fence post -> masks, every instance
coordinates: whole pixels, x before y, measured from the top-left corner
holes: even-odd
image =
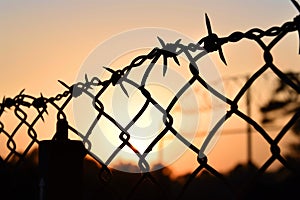
[[[40,142],[39,149],[39,157],[40,179],[40,200],[56,200],[63,199],[82,200],[83,198],[82,186],[83,164],[83,160],[86,154],[86,152],[82,142],[81,141],[69,140],[67,134],[68,128],[68,124],[66,119],[58,119],[57,126],[56,139],[52,140],[45,140]]]

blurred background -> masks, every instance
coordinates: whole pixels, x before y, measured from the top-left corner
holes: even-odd
[[[148,28],[160,28],[173,30],[182,34],[196,42],[207,35],[205,20],[205,12],[209,16],[213,30],[220,37],[225,37],[236,31],[245,32],[255,27],[265,30],[273,26],[279,26],[288,21],[292,21],[298,12],[290,1],[280,0],[264,0],[257,2],[249,0],[241,1],[236,0],[186,1],[94,1],[35,1],[31,0],[26,1],[0,1],[0,64],[1,68],[0,79],[0,98],[7,97],[13,97],[25,88],[25,93],[39,97],[41,92],[45,97],[50,97],[62,92],[66,89],[56,81],[61,80],[71,85],[77,81],[77,77],[84,63],[92,51],[100,44],[121,33],[135,29]],[[240,102],[240,108],[266,129],[273,139],[281,129],[298,109],[299,101],[298,93],[285,85],[271,71],[267,71],[254,84]],[[243,120],[233,117],[231,121],[225,125],[220,137],[215,146],[208,156],[210,164],[219,172],[228,173],[241,164],[251,163],[255,166],[262,166],[271,155],[269,144]],[[262,51],[253,41],[243,40],[237,43],[224,44],[223,50],[228,64],[227,68],[222,62],[216,52],[209,55],[223,80],[219,80],[224,86],[226,96],[233,98],[242,86],[264,63]],[[297,32],[292,32],[285,37],[271,50],[274,60],[274,64],[282,71],[289,74],[290,78],[298,85],[300,80],[298,76],[300,60],[298,53],[299,44]],[[168,168],[168,175],[173,178],[183,176],[194,171],[197,167],[198,163],[194,153],[188,151]],[[296,158],[299,154],[299,126],[294,126],[280,142],[281,152],[286,158]],[[53,118],[46,126],[39,124],[40,131],[51,135],[55,128]],[[8,152],[5,145],[6,139],[0,135],[0,155],[4,159]],[[276,161],[266,170],[271,173],[280,170],[282,166],[280,162]],[[209,112],[209,106],[204,103],[201,109],[195,112]],[[8,117],[0,120],[5,119],[8,125],[14,127],[14,121]],[[125,67],[136,55],[132,55],[124,65]],[[196,144],[200,144],[201,140],[196,136]],[[162,156],[157,164],[164,164]],[[26,139],[20,137],[19,141],[26,143]],[[272,38],[265,38],[267,43]],[[117,69],[119,65],[111,67]],[[102,63],[103,66],[111,63]],[[21,144],[20,150],[24,149]],[[46,134],[45,139],[50,136]],[[115,164],[122,164],[121,161]]]

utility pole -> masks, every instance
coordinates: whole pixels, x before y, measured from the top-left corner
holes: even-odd
[[[247,159],[248,165],[252,164],[252,133],[252,128],[250,124],[248,122],[247,124]],[[249,87],[246,93],[246,99],[247,113],[248,117],[251,117],[252,114],[251,109],[251,90]],[[247,80],[249,80],[250,76],[247,76]]]

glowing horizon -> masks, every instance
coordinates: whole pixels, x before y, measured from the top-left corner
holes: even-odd
[[[174,30],[197,42],[201,38],[207,35],[204,13],[207,13],[210,18],[213,30],[221,37],[226,36],[237,30],[244,32],[254,27],[258,27],[265,30],[273,26],[280,26],[287,21],[292,21],[297,14],[296,10],[290,2],[268,0],[260,1],[259,5],[252,1],[241,2],[236,0],[224,1],[215,1],[201,2],[190,1],[184,2],[163,2],[139,3],[133,2],[125,3],[121,1],[115,2],[106,1],[82,3],[78,1],[54,1],[48,4],[31,1],[25,3],[21,1],[17,3],[5,2],[0,2],[0,23],[3,27],[0,39],[1,46],[0,63],[2,70],[0,77],[1,82],[0,91],[2,96],[11,97],[15,96],[24,87],[26,93],[39,96],[41,91],[47,97],[55,95],[65,90],[56,80],[62,80],[70,85],[75,83],[82,67],[93,50],[100,44],[111,39],[112,36],[135,29],[140,29],[152,27]],[[216,52],[209,55],[220,74],[222,78],[254,73],[257,69],[263,65],[263,56],[256,44],[250,41],[242,41],[238,43],[225,45],[223,50],[228,64],[226,68]],[[276,63],[283,71],[290,70],[295,70],[300,64],[298,49],[297,33],[293,33],[280,42],[272,51]],[[240,153],[228,150],[227,155],[235,155],[236,161],[228,162],[223,160],[223,153],[227,146],[246,144],[246,135],[242,134],[235,139],[231,136],[222,136],[217,144],[221,150],[213,150],[209,162],[215,163],[222,171],[227,163],[246,162],[246,146]],[[131,60],[140,54],[133,51],[128,54],[126,58],[107,61],[103,58],[99,58],[99,67],[111,64],[114,69],[121,68],[129,64]],[[263,162],[267,155],[260,155],[259,148],[253,151],[261,158],[258,162]],[[256,134],[255,139],[258,144],[262,143],[263,149],[265,146]],[[183,165],[175,165],[187,172],[192,164],[184,169]],[[156,46],[160,46],[157,38],[153,37],[148,40],[155,41]],[[168,42],[175,42],[175,40],[158,35]],[[130,50],[131,40],[127,40],[123,45],[127,44]],[[112,56],[116,56],[113,50],[106,53]],[[244,126],[240,124],[234,127],[239,129]],[[197,139],[197,144],[200,145],[201,140]],[[196,158],[192,163],[196,164]],[[230,125],[235,126],[234,122]]]

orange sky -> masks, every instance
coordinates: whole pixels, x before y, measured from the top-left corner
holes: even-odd
[[[154,1],[148,2],[138,1],[78,1],[22,1],[0,1],[0,64],[1,68],[0,81],[0,96],[15,96],[21,89],[26,88],[26,93],[36,95],[42,92],[46,96],[52,96],[65,89],[57,82],[58,78],[70,84],[75,82],[82,65],[93,49],[114,35],[138,28],[155,27],[174,30],[196,41],[206,35],[204,14],[208,13],[211,21],[213,30],[220,36],[227,36],[235,30],[245,31],[255,27],[266,29],[274,25],[281,25],[288,20],[292,20],[297,14],[296,10],[289,1],[273,0],[251,1],[226,0],[196,1],[192,0],[186,1]],[[236,44],[225,45],[223,49],[229,67],[224,67],[215,52],[211,57],[222,77],[226,77],[255,72],[263,63],[261,52],[255,43],[243,41]],[[225,166],[230,162],[232,167],[236,162],[246,161],[245,135],[232,135],[228,136],[222,136],[218,143],[216,150],[211,152],[212,162],[221,169],[230,168]],[[293,33],[280,42],[273,51],[276,63],[283,70],[298,70],[294,67],[299,65],[297,33]],[[223,160],[225,150],[227,155],[234,154],[232,161]],[[241,151],[228,150],[228,145],[241,149]],[[102,66],[110,63],[101,63],[101,58],[98,59]],[[163,38],[168,42],[175,42],[167,38]],[[266,157],[260,153],[255,153],[259,156]],[[129,46],[131,41],[127,41]],[[243,141],[238,143],[233,141]]]

